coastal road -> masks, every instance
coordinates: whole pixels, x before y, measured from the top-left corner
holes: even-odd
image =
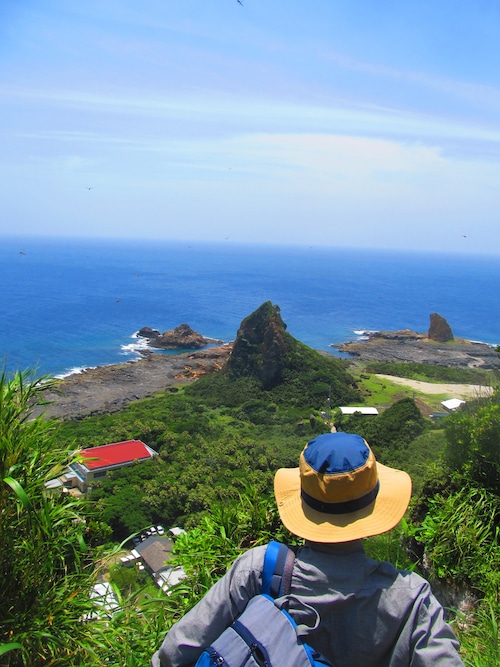
[[[464,384],[444,383],[433,383],[392,376],[383,374],[377,374],[378,377],[429,395],[440,394],[446,395],[450,398],[456,398],[464,400],[472,398],[476,398],[490,396],[493,392],[493,388],[489,386]]]

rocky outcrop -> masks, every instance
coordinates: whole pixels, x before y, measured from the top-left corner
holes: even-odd
[[[231,344],[218,347],[210,347],[204,350],[165,355],[152,353],[143,359],[119,364],[88,369],[80,373],[71,375],[43,393],[43,398],[46,403],[35,406],[33,413],[34,417],[42,414],[49,418],[80,419],[91,415],[106,414],[122,410],[131,402],[168,390],[173,391],[177,386],[194,381],[202,375],[219,371],[226,362],[231,350]]]
[[[430,325],[428,333],[428,337],[430,340],[442,343],[453,341],[454,337],[451,328],[445,318],[435,312],[430,315]]]
[[[182,324],[171,330],[166,331],[162,334],[158,331],[147,327],[143,327],[138,331],[138,336],[147,338],[151,347],[174,350],[199,349],[211,343],[216,343],[220,344],[223,342],[206,338],[192,329],[188,324]]]
[[[500,369],[500,357],[495,348],[485,344],[459,339],[455,339],[453,344],[431,341],[426,335],[404,330],[396,332],[379,332],[368,334],[366,340],[331,345],[345,353],[349,354],[363,362],[372,361],[409,362],[438,365],[452,367],[465,367],[478,368],[486,370]]]
[[[137,336],[150,339],[154,339],[160,336],[160,331],[146,326],[144,327],[143,327],[138,331]]]
[[[279,306],[274,305],[269,300],[241,322],[233,348],[232,352],[227,364],[227,371],[230,377],[236,378],[246,376],[256,377],[264,388],[271,388],[281,383],[283,378],[283,372],[289,361],[288,357],[291,349],[291,337],[286,332],[286,325],[281,317]]]

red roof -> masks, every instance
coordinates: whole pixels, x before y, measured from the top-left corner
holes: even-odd
[[[152,453],[142,441],[134,440],[129,440],[95,447],[82,450],[81,455],[84,460],[83,463],[89,470],[93,470],[116,465],[129,463],[135,460],[140,460],[152,457]]]

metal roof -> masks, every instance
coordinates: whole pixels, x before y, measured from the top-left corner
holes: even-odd
[[[136,460],[144,460],[150,458],[157,453],[139,440],[129,440],[95,447],[82,450],[81,455],[83,459],[82,463],[87,469],[92,470],[130,463]]]

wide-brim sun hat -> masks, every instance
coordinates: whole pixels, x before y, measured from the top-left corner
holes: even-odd
[[[406,512],[411,496],[411,479],[407,473],[378,463],[367,442],[359,435],[339,432],[321,435],[310,441],[301,454],[298,468],[281,468],[275,475],[274,488],[279,514],[284,525],[291,533],[308,540],[323,543],[340,543],[364,538],[384,533],[395,527]]]

